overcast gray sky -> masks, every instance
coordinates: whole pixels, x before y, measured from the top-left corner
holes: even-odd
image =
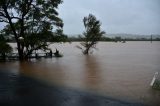
[[[84,30],[83,22],[82,21],[84,16],[88,16],[89,12],[90,13],[94,15],[101,21],[102,25],[102,29],[107,33],[118,33],[139,34],[148,34],[146,35],[155,34],[160,34],[160,0],[63,0],[63,2],[59,7],[58,12],[59,10],[59,16],[63,19],[64,23],[64,33],[68,34],[69,35],[77,34],[81,34]],[[1,30],[4,25],[5,24],[0,23],[0,28]]]
[[[102,22],[102,29],[108,33],[119,33],[140,34],[148,34],[146,35],[153,34],[160,34],[160,0],[63,0],[64,2],[59,7],[59,14],[62,19],[63,19],[64,23],[64,33],[69,34],[81,34],[84,30],[83,22],[82,21],[84,16],[88,16],[89,12],[90,13],[94,15]]]

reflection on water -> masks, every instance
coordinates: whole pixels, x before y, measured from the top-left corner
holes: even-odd
[[[152,78],[155,72],[158,71],[160,72],[160,42],[153,42],[152,44],[148,42],[138,42],[116,43],[100,43],[96,46],[100,49],[94,52],[94,54],[90,56],[86,56],[82,55],[80,50],[74,47],[80,43],[76,42],[71,44],[51,45],[50,47],[54,50],[55,47],[59,49],[65,56],[62,58],[42,59],[34,61],[20,63],[18,62],[12,62],[0,63],[0,68],[6,68],[11,69],[11,72],[17,73],[21,73],[24,75],[39,79],[46,82],[46,83],[56,85],[68,87],[75,88],[101,94],[106,95],[117,98],[139,101],[144,103],[151,104],[156,104],[160,103],[159,98],[160,100],[160,91],[152,90],[149,85]]]
[[[100,75],[101,71],[100,73],[101,70],[97,61],[95,60],[97,60],[95,56],[85,56],[84,63],[84,70],[85,68],[84,73],[85,78],[83,79],[85,83],[86,81],[86,87],[90,90],[94,89],[95,90],[99,88],[99,84],[102,82],[100,81],[101,77]]]

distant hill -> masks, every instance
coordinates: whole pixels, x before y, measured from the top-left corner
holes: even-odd
[[[143,38],[150,39],[151,37],[151,35],[145,35],[131,34],[120,33],[118,34],[106,34],[105,37],[114,38],[115,37],[128,38],[134,39],[139,38]],[[152,36],[153,40],[155,38],[160,38],[160,35],[156,34],[153,34]],[[70,37],[77,37],[81,34],[70,34],[72,35],[67,35]]]
[[[130,34],[125,34],[121,33],[123,34],[107,34],[104,36],[111,38],[118,37],[125,38],[129,38],[133,39],[142,38],[150,39],[151,37],[151,35],[144,35]],[[152,37],[153,39],[158,38],[160,38],[160,35],[152,35]]]
[[[151,35],[145,35],[131,34],[119,33],[121,34],[107,34],[103,36],[105,37],[102,37],[101,41],[120,41],[124,40],[129,41],[150,41],[151,39]],[[81,39],[79,39],[79,35],[81,34],[71,34],[73,35],[68,35],[69,40],[72,41],[81,41]],[[155,41],[160,41],[160,35],[153,34],[152,36],[152,40]]]

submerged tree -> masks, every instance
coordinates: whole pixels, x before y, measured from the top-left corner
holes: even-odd
[[[85,54],[89,54],[89,52],[92,48],[96,48],[96,45],[97,43],[105,33],[104,31],[101,31],[101,24],[99,20],[97,20],[95,16],[91,14],[90,13],[88,17],[84,17],[83,21],[85,29],[85,32],[82,34],[84,35],[79,37],[84,41],[81,43],[82,47],[80,46],[76,46],[81,49],[82,49],[83,53]]]
[[[34,50],[43,49],[47,48],[48,45],[46,41],[51,37],[49,36],[53,34],[52,33],[53,28],[60,29],[63,27],[63,23],[61,19],[58,17],[58,13],[56,9],[58,8],[58,5],[62,3],[62,0],[0,0],[0,22],[4,22],[7,23],[7,24],[4,30],[6,30],[4,31],[10,34],[8,35],[13,35],[14,38],[17,44],[18,54],[19,52],[19,58],[20,60],[24,60],[24,58],[27,58],[29,54],[33,52]]]

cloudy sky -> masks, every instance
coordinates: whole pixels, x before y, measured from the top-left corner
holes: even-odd
[[[160,34],[160,0],[63,0],[64,2],[59,7],[59,14],[62,19],[63,19],[64,23],[64,33],[69,34],[81,34],[84,30],[83,23],[82,21],[84,16],[88,16],[89,12],[90,13],[94,15],[101,21],[102,25],[102,29],[108,33],[118,33],[139,34],[148,34],[146,35],[155,34]]]
[[[119,33],[136,34],[148,34],[146,35],[155,34],[160,34],[160,0],[63,0],[63,2],[59,7],[58,12],[59,10],[59,16],[63,19],[64,23],[64,33],[69,35],[80,34],[84,31],[84,28],[82,20],[83,20],[84,16],[88,16],[90,13],[94,15],[100,20],[102,24],[102,28],[106,33],[111,34]],[[0,23],[0,29],[2,29],[4,25],[3,23]]]

